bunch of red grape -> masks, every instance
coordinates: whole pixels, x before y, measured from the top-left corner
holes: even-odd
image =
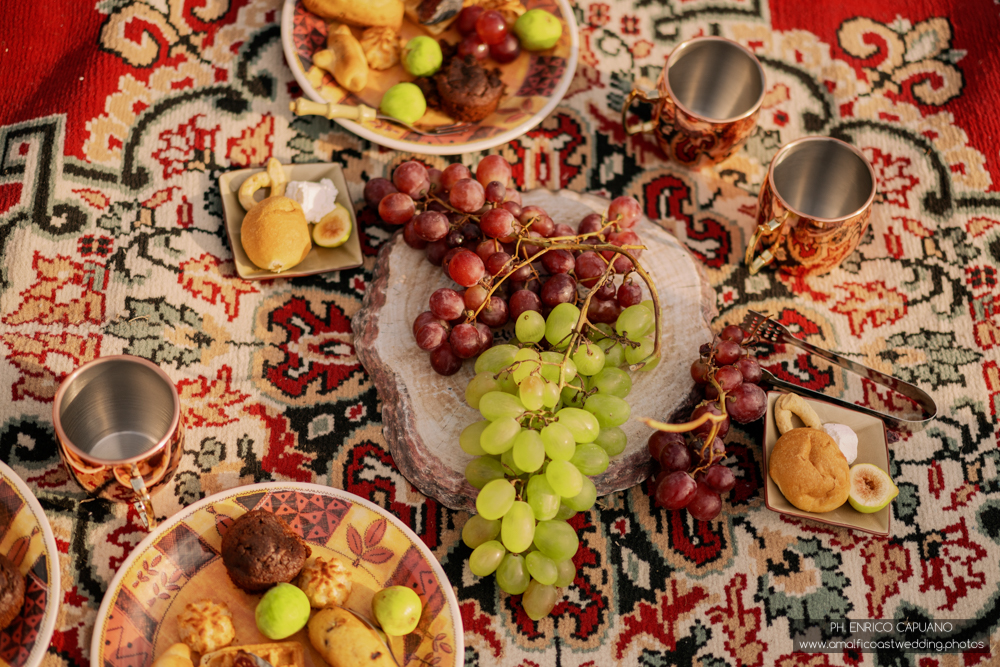
[[[485,10],[482,6],[472,5],[462,9],[455,23],[456,30],[464,37],[457,47],[459,56],[473,55],[477,60],[483,60],[489,57],[501,64],[508,63],[516,59],[521,52],[521,45],[517,36],[509,27],[500,12],[496,10]]]
[[[676,426],[676,431],[656,430],[648,440],[649,453],[661,468],[650,483],[650,491],[657,505],[671,510],[686,508],[695,519],[709,521],[721,512],[721,495],[734,487],[736,480],[732,470],[725,465],[726,452],[723,440],[730,428],[730,418],[742,424],[757,420],[766,413],[766,393],[757,384],[761,378],[760,366],[749,350],[754,338],[737,326],[731,325],[724,328],[714,342],[700,347],[700,358],[691,365],[691,376],[706,398],[693,411],[688,424]],[[703,418],[703,424],[692,426]],[[716,417],[703,417],[706,413]]]
[[[460,288],[441,288],[430,296],[429,309],[418,316],[412,327],[418,346],[431,353],[431,366],[441,375],[450,375],[460,370],[463,360],[476,356],[493,344],[493,331],[529,310],[545,314],[561,303],[575,303],[580,299],[579,289],[594,286],[613,261],[613,273],[627,274],[619,286],[609,279],[592,295],[586,316],[593,323],[614,324],[624,309],[642,302],[642,288],[632,280],[632,260],[605,248],[595,251],[579,247],[608,243],[618,246],[638,246],[641,240],[633,230],[641,215],[640,204],[632,197],[620,197],[611,202],[606,218],[596,213],[583,217],[576,230],[564,223],[557,223],[539,206],[522,206],[520,193],[511,186],[512,167],[502,156],[490,155],[480,161],[474,174],[461,163],[452,164],[441,171],[412,160],[400,164],[392,173],[392,181],[378,177],[366,183],[364,195],[369,206],[376,207],[385,223],[403,225],[403,238],[410,247],[424,250],[429,261],[441,268]],[[633,247],[628,253],[637,260],[642,250]]]

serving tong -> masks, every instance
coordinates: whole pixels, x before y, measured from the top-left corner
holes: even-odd
[[[289,103],[290,110],[298,116],[307,115],[316,115],[323,116],[329,119],[340,119],[351,120],[361,123],[367,121],[380,120],[402,126],[414,133],[426,136],[444,136],[460,133],[469,129],[470,123],[456,123],[422,129],[393,117],[379,113],[373,108],[363,104],[355,106],[330,103],[318,103],[303,98],[299,98]]]
[[[749,310],[741,326],[744,331],[751,332],[761,340],[773,343],[790,344],[820,357],[825,360],[890,389],[914,401],[922,411],[921,419],[908,419],[888,414],[821,393],[778,378],[761,367],[762,379],[774,387],[787,389],[797,394],[804,395],[822,400],[881,419],[890,429],[905,433],[919,432],[936,416],[937,406],[933,399],[923,390],[900,379],[875,370],[842,356],[798,339],[783,325],[758,312]]]

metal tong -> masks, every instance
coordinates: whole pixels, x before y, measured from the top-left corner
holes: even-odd
[[[937,406],[933,399],[924,391],[914,385],[867,367],[854,361],[794,337],[783,325],[758,312],[749,310],[741,326],[746,332],[754,332],[759,339],[774,343],[781,343],[793,345],[909,398],[919,406],[922,412],[922,419],[910,420],[884,413],[837,398],[776,378],[773,374],[762,368],[762,379],[775,387],[791,390],[795,393],[816,398],[881,419],[890,429],[905,433],[919,432],[936,416]]]

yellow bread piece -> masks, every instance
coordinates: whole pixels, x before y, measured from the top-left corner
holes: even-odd
[[[250,261],[260,268],[278,273],[287,270],[300,263],[308,254],[312,247],[310,230],[301,205],[289,198],[283,197],[269,197],[256,204],[249,210],[244,218],[241,229],[241,243]]]
[[[404,10],[402,0],[302,0],[308,11],[324,18],[355,26],[363,27],[380,26],[390,27],[398,31],[402,24]]]
[[[241,650],[255,655],[267,661],[274,667],[304,667],[304,650],[301,644],[293,641],[239,646],[232,646],[205,655],[201,657],[200,667],[233,667],[237,654]]]
[[[395,667],[396,664],[385,644],[380,640],[373,630],[347,610],[337,607],[331,607],[318,611],[308,623],[309,638],[313,646],[332,667]]]
[[[327,49],[319,51],[313,54],[313,61],[315,65],[329,71],[340,85],[352,92],[359,92],[364,89],[367,84],[369,69],[365,53],[361,45],[346,25],[342,25],[329,32],[327,40]]]
[[[191,650],[185,643],[176,643],[171,646],[165,651],[154,662],[152,667],[193,667],[193,663],[191,659]]]
[[[832,511],[847,502],[850,491],[850,470],[845,458],[831,437],[821,430],[810,428],[797,428],[789,431],[780,437],[773,447],[768,458],[768,473],[788,501],[800,510],[819,513]]]

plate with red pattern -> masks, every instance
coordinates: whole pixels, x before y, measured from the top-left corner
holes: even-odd
[[[180,641],[177,617],[187,604],[207,599],[228,606],[237,635],[233,646],[270,642],[257,629],[253,614],[261,596],[244,592],[231,583],[220,554],[222,536],[237,517],[253,509],[273,512],[309,544],[313,556],[338,559],[352,573],[352,592],[344,606],[371,618],[371,597],[385,586],[402,585],[415,589],[423,604],[423,614],[414,633],[389,639],[391,651],[402,667],[432,664],[441,667],[464,665],[464,643],[462,622],[454,592],[440,564],[420,539],[396,517],[370,502],[339,489],[305,483],[279,482],[252,485],[221,492],[191,505],[158,526],[131,553],[110,584],[99,611],[91,645],[91,667],[149,667],[169,646]],[[305,650],[305,667],[326,667],[326,663],[312,647],[305,628],[284,641],[298,641]]]
[[[337,123],[357,135],[391,149],[412,153],[448,155],[482,151],[510,142],[535,127],[554,110],[568,90],[576,70],[579,53],[579,35],[574,15],[568,0],[523,0],[524,9],[545,9],[562,22],[564,32],[555,46],[544,51],[532,52],[524,50],[512,62],[501,65],[488,58],[481,63],[488,69],[499,67],[506,90],[495,112],[480,122],[471,124],[467,131],[444,136],[427,136],[414,133],[397,124],[378,120],[366,123],[337,119]],[[285,0],[281,25],[284,54],[296,80],[306,96],[316,102],[352,105],[364,104],[377,109],[385,91],[397,83],[414,79],[398,64],[384,71],[370,70],[367,86],[358,93],[352,93],[338,85],[329,73],[313,65],[312,58],[315,52],[326,48],[328,27],[324,19],[308,11],[301,0]],[[431,35],[405,17],[399,34],[405,40],[420,35],[427,35],[456,45],[462,38],[453,25],[441,35]],[[439,111],[429,109],[417,124],[430,127],[451,124],[453,120]]]
[[[48,521],[39,503],[27,485],[4,463],[0,461],[0,550],[18,569],[25,578],[25,599],[20,613],[6,628],[0,629],[0,667],[36,667],[44,659],[55,626],[61,595],[59,562],[56,544]]]

